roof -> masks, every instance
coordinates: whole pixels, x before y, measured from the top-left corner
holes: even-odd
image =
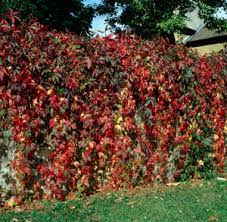
[[[211,30],[209,29],[204,25],[198,29],[195,34],[189,37],[185,42],[187,46],[199,46],[213,44],[225,42],[227,42],[227,32],[219,32],[215,30]]]
[[[189,18],[185,21],[186,23],[187,28],[189,28],[195,31],[198,30],[198,29],[200,26],[205,24],[203,18],[202,20],[199,16],[199,8],[194,9],[196,10],[186,13],[186,17]]]

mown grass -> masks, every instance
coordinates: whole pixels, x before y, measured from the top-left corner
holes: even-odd
[[[40,210],[36,209],[24,210],[20,212],[12,211],[1,211],[0,220],[2,222],[8,222],[12,221],[21,222],[21,221],[28,222],[89,222],[150,222],[154,221],[167,222],[179,222],[220,221],[227,222],[227,182],[214,180],[210,182],[205,181],[197,183],[191,183],[168,187],[163,185],[136,189],[132,191],[121,191],[98,194],[85,199],[81,199],[65,202],[56,202],[55,204],[45,203],[44,209]]]

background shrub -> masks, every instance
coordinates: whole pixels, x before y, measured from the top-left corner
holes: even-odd
[[[87,40],[79,39],[70,33],[51,32],[34,20],[27,23],[11,24],[15,21],[10,16],[9,21],[2,19],[0,23],[0,100],[1,149],[7,153],[13,151],[13,161],[9,161],[11,172],[6,179],[11,189],[2,188],[2,200],[6,202],[12,196],[17,203],[27,198],[55,198],[63,200],[72,196],[72,191],[87,194],[108,187],[114,188],[130,187],[155,181],[170,181],[202,177],[210,177],[217,168],[221,174],[225,153],[224,137],[227,133],[226,108],[226,79],[225,62],[222,57],[198,57],[197,54],[182,46],[175,46],[162,39],[155,41],[144,41],[138,37],[123,34],[101,38],[97,37]],[[10,136],[13,142],[7,151]]]

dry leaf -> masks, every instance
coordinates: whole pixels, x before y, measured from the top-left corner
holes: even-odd
[[[213,222],[219,221],[219,219],[218,218],[214,216],[210,216],[208,220],[208,221]]]
[[[166,184],[168,185],[166,186],[176,186],[180,185],[180,182],[171,182]]]
[[[73,192],[69,192],[67,196],[67,200],[75,200],[75,194]]]
[[[70,204],[69,209],[73,210],[74,208],[75,210],[75,206],[71,205]]]

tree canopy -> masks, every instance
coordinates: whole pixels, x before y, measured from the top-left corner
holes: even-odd
[[[184,32],[186,27],[186,13],[194,11],[197,8],[199,11],[199,17],[207,23],[208,27],[217,29],[222,30],[227,29],[227,26],[225,21],[216,17],[215,14],[220,8],[227,9],[227,5],[226,0],[161,0],[163,1],[157,0],[102,0],[102,2],[97,8],[98,13],[102,15],[106,14],[108,23],[111,27],[117,30],[117,24],[121,25],[125,28],[130,28],[138,34],[146,38],[151,38],[151,33],[164,36],[162,35],[170,34],[174,32]]]
[[[224,19],[218,19],[215,15],[218,9],[223,8],[225,11],[227,8],[227,4],[226,0],[161,0],[102,0],[101,4],[96,8],[84,5],[83,0],[32,0],[0,0],[0,14],[5,13],[10,8],[21,11],[21,16],[26,19],[31,14],[39,19],[40,23],[48,24],[51,28],[55,28],[59,30],[68,30],[80,34],[88,33],[91,25],[95,10],[100,15],[107,15],[108,24],[116,31],[129,28],[138,34],[145,38],[151,38],[152,34],[170,37],[173,32],[181,33],[186,31],[186,13],[198,9],[200,18],[206,22],[208,27],[223,30],[227,30],[227,25]]]
[[[88,32],[93,18],[94,13],[94,9],[90,6],[86,6],[83,4],[83,0],[35,0],[29,1],[31,0],[0,0],[0,14],[4,14],[9,8],[20,11],[23,18],[27,18],[31,14],[36,17],[37,17],[40,22],[44,24],[48,24],[51,28],[55,28],[59,30],[68,30],[76,33],[77,34],[84,34]]]

